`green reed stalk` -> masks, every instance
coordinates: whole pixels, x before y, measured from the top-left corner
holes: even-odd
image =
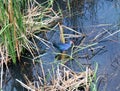
[[[8,56],[12,59],[13,63],[16,63],[16,57],[17,55],[18,59],[20,59],[21,49],[21,45],[23,42],[22,34],[25,34],[25,26],[23,25],[23,21],[21,11],[21,5],[23,1],[15,0],[0,0],[0,7],[1,5],[0,12],[1,12],[0,17],[0,27],[4,28],[3,29],[3,30],[0,34],[1,39],[2,37],[2,41],[1,43],[7,47],[7,49],[6,56],[8,53]],[[5,28],[2,27],[7,27]]]
[[[48,19],[52,19],[53,18],[47,17],[46,17],[49,12],[51,17],[53,16],[54,17],[55,15],[51,8],[53,8],[52,7],[54,0],[47,0],[45,3],[39,4],[32,0],[0,0],[0,13],[1,11],[0,18],[0,45],[4,45],[5,51],[2,51],[5,53],[6,59],[7,59],[11,58],[14,64],[18,58],[20,61],[20,57],[23,49],[25,48],[29,50],[33,57],[34,57],[32,48],[34,47],[28,39],[29,37],[33,36],[33,34],[31,34],[37,30],[41,30],[41,27],[46,27],[47,25],[47,23],[42,24],[44,23],[42,22]],[[33,11],[34,12],[29,12],[29,11]],[[34,14],[36,15],[33,15]],[[29,22],[26,22],[27,21]]]

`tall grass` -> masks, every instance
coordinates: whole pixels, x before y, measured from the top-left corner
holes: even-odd
[[[25,26],[23,24],[23,20],[22,16],[23,18],[21,11],[21,4],[24,2],[21,0],[22,1],[14,0],[0,0],[0,7],[1,5],[0,12],[1,12],[0,17],[0,27],[2,27],[0,34],[1,40],[1,44],[3,44],[5,46],[6,50],[6,56],[12,57],[11,58],[13,61],[13,63],[16,63],[16,55],[19,59],[20,58],[21,52],[21,45],[24,41],[23,37],[21,36],[26,33],[25,28]]]
[[[94,72],[93,77],[88,78],[90,79],[90,87],[91,91],[97,91],[97,85],[98,81],[97,76],[98,67],[98,63],[95,63],[95,68]]]
[[[37,32],[35,31],[41,31],[41,28],[48,28],[54,25],[53,23],[55,20],[59,20],[59,18],[52,8],[53,2],[55,0],[48,0],[44,3],[40,4],[38,3],[34,0],[0,0],[0,7],[1,5],[0,12],[1,12],[0,17],[0,44],[5,47],[5,50],[3,51],[5,54],[6,59],[9,60],[9,58],[12,59],[13,63],[16,63],[17,58],[18,59],[20,60],[21,54],[23,51],[23,49],[25,49],[29,50],[32,55],[33,56],[34,56],[33,49],[37,50],[36,45],[36,44],[31,42],[29,39],[29,37],[34,37],[39,38],[37,37],[33,34]],[[46,40],[41,38],[40,37],[40,42],[41,40],[44,44]],[[44,32],[43,29],[42,31]]]

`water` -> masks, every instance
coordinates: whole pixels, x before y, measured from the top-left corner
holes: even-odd
[[[120,17],[120,7],[119,5],[120,1],[116,2],[118,1],[112,0],[114,1],[106,0],[91,0],[94,2],[89,2],[89,0],[84,1],[88,3],[89,4],[84,4],[83,9],[82,9],[78,12],[84,12],[80,15],[78,15],[68,18],[67,20],[65,17],[64,22],[64,24],[70,27],[76,27],[75,29],[84,33],[86,33],[86,35],[88,35],[87,41],[89,42],[91,40],[96,36],[104,31],[108,31],[107,32],[105,35],[105,36],[109,36],[107,38],[103,36],[101,38],[100,36],[95,40],[100,41],[102,40],[106,40],[109,42],[104,42],[97,45],[98,46],[105,46],[104,50],[102,51],[106,50],[106,51],[98,55],[97,53],[95,56],[88,60],[89,62],[94,64],[94,62],[97,62],[99,66],[98,73],[98,77],[100,77],[100,85],[98,86],[99,90],[100,91],[119,91],[120,89],[120,80],[119,76],[120,74],[119,65],[120,59],[119,61],[120,49],[120,39],[119,37],[120,33],[115,34],[111,36],[110,35],[110,33],[112,33],[116,31],[119,31]],[[93,41],[95,42],[97,41]]]
[[[70,27],[77,27],[74,29],[78,29],[76,30],[81,31],[87,35],[88,35],[87,41],[89,42],[91,40],[96,36],[104,31],[108,31],[107,32],[105,35],[105,36],[109,36],[107,38],[103,36],[101,38],[100,36],[95,40],[100,41],[102,40],[106,40],[109,42],[104,42],[97,45],[98,46],[105,46],[104,50],[106,50],[105,52],[98,55],[97,53],[93,58],[88,60],[89,62],[94,64],[94,62],[97,62],[99,66],[98,73],[98,77],[100,77],[100,80],[101,82],[99,86],[98,85],[99,91],[119,91],[120,89],[120,79],[119,77],[120,73],[119,68],[119,64],[118,64],[120,60],[119,61],[120,49],[120,40],[119,35],[120,33],[115,34],[111,36],[110,35],[110,33],[112,33],[116,31],[119,31],[120,17],[120,11],[119,0],[118,2],[106,0],[102,0],[90,2],[88,0],[86,0],[86,2],[88,1],[88,4],[85,4],[81,10],[81,11],[78,12],[85,12],[81,15],[77,15],[72,17],[69,18],[71,19],[64,19],[64,24]],[[93,41],[95,42],[97,41]],[[114,63],[114,67],[113,65]],[[102,82],[101,80],[102,78]]]
[[[120,32],[116,33],[114,32],[119,31],[120,23],[120,1],[118,0],[79,0],[71,3],[71,10],[68,10],[69,7],[67,7],[66,3],[61,1],[62,0],[58,0],[58,2],[63,10],[63,14],[64,18],[63,19],[63,25],[65,25],[72,28],[79,32],[84,33],[86,36],[84,42],[83,40],[83,44],[98,43],[97,45],[90,47],[94,49],[93,51],[90,51],[90,49],[86,49],[78,53],[79,55],[88,54],[89,54],[89,58],[78,58],[74,59],[78,62],[80,62],[83,64],[91,64],[91,68],[95,68],[94,63],[97,62],[99,67],[98,69],[97,76],[100,78],[98,82],[98,91],[120,91],[120,77],[119,79],[120,73]],[[15,79],[18,79],[24,82],[23,74],[24,74],[28,75],[29,79],[36,81],[38,80],[36,75],[38,75],[42,76],[41,71],[41,66],[38,64],[33,65],[33,64],[26,62],[25,62],[15,67],[13,64],[11,68],[10,66],[11,74],[7,74],[10,72],[5,72],[4,74],[6,75],[4,79],[6,81],[3,87],[3,91],[24,91],[26,90],[22,87],[21,87],[19,83],[17,83]],[[54,59],[55,61],[55,55],[53,49],[45,46],[38,42],[41,48],[45,50],[44,55],[42,55],[41,60],[38,59],[39,63],[42,59],[43,65],[44,70],[45,68],[45,73],[49,73],[48,72],[51,68],[51,64],[54,64],[55,68],[57,66],[58,62],[53,62]],[[58,28],[56,33],[56,31],[48,32],[47,36],[49,40],[51,43],[59,40],[59,29]],[[80,71],[79,67],[75,65],[78,64],[74,61],[73,60],[70,64],[69,62],[65,65],[67,65],[72,69],[76,71]],[[80,43],[81,38],[70,38],[74,40],[76,45]],[[65,33],[67,34],[71,34],[74,32],[72,32],[67,29],[65,29]],[[101,50],[100,51],[100,52],[97,51]],[[50,62],[49,63],[49,64],[46,63]],[[94,55],[91,54],[93,53]],[[23,59],[26,60],[28,59]]]

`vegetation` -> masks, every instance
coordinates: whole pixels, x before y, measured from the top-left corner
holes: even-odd
[[[89,91],[90,87],[91,82],[92,84],[93,77],[92,79],[93,71],[89,68],[87,68],[83,71],[85,72],[78,72],[78,73],[73,71],[69,68],[66,66],[62,64],[59,64],[57,68],[57,70],[51,70],[53,71],[48,74],[49,75],[48,79],[47,77],[44,79],[39,79],[40,78],[42,77],[38,76],[38,78],[39,80],[40,81],[32,82],[28,79],[29,78],[25,76],[25,77],[27,81],[27,85],[20,81],[21,80],[16,79],[16,81],[18,81],[21,85],[27,89],[34,91],[36,90],[39,91],[58,91],[56,90],[63,91],[77,91],[81,90],[85,91]],[[33,85],[35,84],[39,84],[37,86]],[[42,84],[45,86],[40,86],[40,84]],[[60,67],[63,67],[63,69],[60,69]],[[51,78],[50,82],[49,80],[48,82],[49,78]],[[91,80],[91,81],[88,79],[89,77]],[[43,73],[44,75],[44,71],[43,69]],[[97,90],[93,90],[91,91],[95,91]],[[45,83],[43,82],[48,81]]]
[[[33,50],[37,47],[32,45],[35,45],[30,41],[29,40],[30,37],[38,37],[33,34],[38,32],[36,31],[44,31],[40,29],[43,28],[49,28],[49,27],[54,25],[53,21],[60,19],[54,11],[49,7],[52,7],[53,0],[49,0],[44,3],[40,5],[39,6],[37,2],[30,0],[11,0],[5,1],[1,0],[0,3],[1,8],[0,9],[1,14],[0,15],[0,25],[1,29],[0,36],[1,49],[5,56],[4,55],[5,60],[4,58],[5,61],[9,61],[11,57],[13,63],[16,63],[16,56],[20,61],[21,53],[24,53],[23,49],[26,49],[30,51],[32,55],[34,57]],[[44,40],[41,39],[39,40],[44,42]],[[48,4],[46,7],[45,4],[48,3]],[[41,6],[42,5],[44,6]]]
[[[64,26],[57,22],[61,19],[60,11],[56,12],[52,9],[53,5],[53,0],[49,0],[41,4],[33,0],[0,0],[0,7],[1,5],[0,12],[1,12],[0,17],[0,52],[2,69],[4,68],[3,67],[3,63],[7,63],[8,61],[12,60],[14,64],[15,64],[18,59],[19,61],[23,52],[24,54],[24,49],[28,50],[31,54],[33,57],[35,61],[36,58],[34,52],[37,51],[38,53],[38,48],[34,40],[35,37],[37,39],[47,46],[49,46],[50,45],[46,44],[50,42],[44,39],[46,38],[41,38],[34,34],[39,33],[45,33],[49,30],[46,29],[49,29],[57,23],[58,23],[60,30],[60,38],[61,42],[65,43],[64,31],[63,28],[67,28],[77,34],[81,37],[82,37],[86,36],[74,30]],[[89,90],[93,80],[96,75],[96,70],[95,73],[88,67],[86,67],[86,69],[81,72],[77,73],[73,71],[62,63],[66,63],[67,61],[65,58],[66,54],[69,58],[68,60],[76,58],[74,57],[76,53],[82,50],[96,45],[98,43],[93,43],[95,44],[91,44],[83,46],[80,45],[76,46],[74,44],[71,50],[71,55],[68,55],[64,52],[62,54],[60,53],[62,57],[61,60],[66,60],[58,65],[64,68],[64,70],[60,69],[60,67],[57,68],[57,73],[55,73],[55,70],[52,70],[54,74],[48,74],[54,77],[52,78],[51,79],[52,83],[50,85],[46,85],[50,83],[48,81],[47,83],[48,78],[45,78],[44,70],[41,63],[42,72],[43,76],[39,83],[38,87],[34,86],[32,81],[31,83],[26,77],[27,82],[28,81],[27,85],[26,85],[17,79],[16,79],[21,85],[30,90],[36,91],[34,90],[36,90],[40,91],[44,89],[45,91],[49,91],[58,90],[63,91],[67,90],[71,91],[83,88],[87,91]],[[68,8],[70,13],[70,5],[68,2]],[[3,69],[1,72],[3,75]],[[1,83],[1,88],[2,86],[2,81]],[[41,84],[45,86],[43,86],[39,85]],[[96,86],[93,83],[94,87]],[[1,80],[2,78],[2,74],[1,76]]]
[[[1,0],[0,3],[1,8],[0,9],[1,14],[0,15],[0,21],[1,31],[0,33],[2,50],[5,56],[6,61],[10,59],[8,57],[12,58],[13,62],[16,63],[16,56],[17,56],[19,60],[20,58],[20,57],[22,49],[22,45],[23,45],[25,41],[24,39],[24,35],[26,35],[25,26],[23,23],[23,19],[22,16],[23,18],[21,11],[21,3],[23,3],[23,1],[14,0],[10,0],[6,1]]]

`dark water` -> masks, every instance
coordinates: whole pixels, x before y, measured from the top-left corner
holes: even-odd
[[[120,40],[120,35],[119,31],[120,23],[120,1],[118,0],[76,0],[73,2],[71,2],[70,7],[70,11],[68,6],[67,8],[67,3],[63,2],[60,0],[58,0],[58,4],[60,4],[60,8],[63,9],[63,19],[62,23],[67,26],[77,31],[86,35],[85,39],[82,44],[86,44],[99,43],[96,45],[91,47],[92,51],[88,48],[79,52],[79,53],[74,56],[87,54],[90,56],[88,57],[82,58],[76,57],[75,60],[66,64],[67,65],[72,69],[76,71],[80,71],[80,68],[76,65],[78,62],[84,64],[90,64],[92,68],[95,68],[94,63],[98,63],[98,70],[97,75],[99,79],[98,84],[98,91],[120,91]],[[18,79],[24,82],[24,79],[23,74],[26,74],[30,80],[34,81],[38,81],[37,76],[38,75],[42,76],[40,64],[32,65],[31,63],[27,62],[27,59],[24,59],[24,62],[15,66],[13,64],[11,68],[10,66],[10,73],[6,71],[4,73],[4,83],[3,90],[6,91],[25,91],[25,89],[20,86],[18,82],[14,79]],[[38,41],[38,45],[42,50],[43,51],[45,50],[44,54],[41,54],[41,58],[37,60],[39,63],[41,59],[43,63],[43,67],[46,74],[51,69],[51,65],[52,63],[55,67],[59,63],[54,61],[56,55],[52,53],[54,52],[52,48],[48,48]],[[59,42],[59,30],[60,29],[56,28],[57,31],[52,31],[47,33],[47,37],[50,42]],[[77,45],[81,42],[81,38],[71,38],[70,36],[70,39],[74,40],[76,46]],[[66,34],[75,34],[75,33],[67,29],[63,29]]]

